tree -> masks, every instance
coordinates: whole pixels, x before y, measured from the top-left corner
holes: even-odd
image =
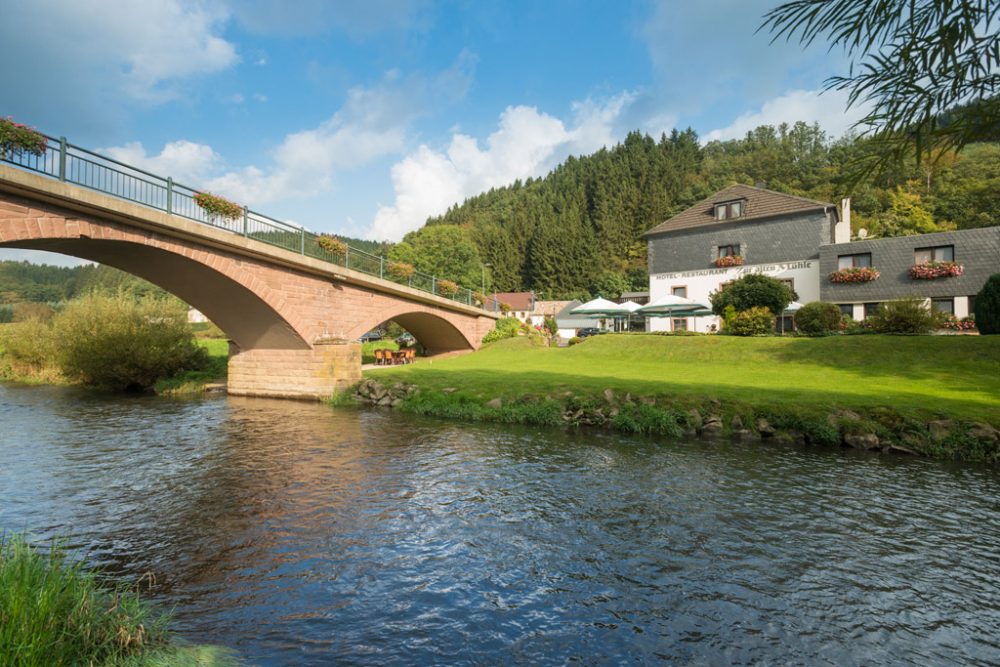
[[[710,298],[713,312],[720,316],[724,315],[727,306],[731,306],[738,312],[747,311],[753,308],[762,307],[769,309],[773,315],[780,315],[798,295],[784,283],[774,278],[760,274],[749,274],[713,293]]]
[[[848,106],[869,105],[871,109],[858,123],[876,139],[876,150],[869,156],[866,169],[878,169],[899,161],[912,150],[919,160],[936,149],[960,149],[970,142],[996,137],[1000,123],[1000,4],[994,0],[791,0],[766,13],[760,29],[768,29],[774,40],[796,38],[805,46],[826,35],[832,48],[843,47],[851,61],[848,75],[828,78],[825,89],[848,90]]]
[[[418,271],[443,279],[455,282],[462,286],[470,288],[478,288],[482,280],[482,263],[476,246],[471,239],[467,228],[451,225],[429,225],[406,235],[403,241],[397,244],[390,250],[389,257],[392,261],[403,262],[413,265]]]
[[[976,296],[974,312],[976,320],[976,325],[981,334],[1000,334],[1000,274],[994,274],[989,278],[980,292]]]

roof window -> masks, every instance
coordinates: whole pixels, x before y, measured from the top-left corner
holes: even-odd
[[[715,220],[723,220],[741,217],[744,211],[744,200],[739,200],[724,202],[715,204],[714,211],[714,216]]]

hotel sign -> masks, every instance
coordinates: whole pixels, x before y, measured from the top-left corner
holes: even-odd
[[[776,274],[791,270],[807,270],[813,268],[814,260],[803,260],[791,262],[762,265],[753,265],[717,268],[681,272],[657,274],[653,277],[657,280],[673,280],[681,278],[712,276],[729,277],[737,278],[752,274],[764,274],[769,275]]]

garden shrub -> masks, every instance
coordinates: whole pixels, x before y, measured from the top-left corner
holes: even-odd
[[[68,304],[53,320],[53,330],[59,366],[65,375],[104,388],[118,390],[150,388],[158,379],[187,370],[201,370],[208,365],[207,355],[196,343],[186,321],[186,307],[181,302],[146,297],[138,301],[128,295],[106,296],[92,294]]]
[[[14,321],[14,312],[12,306],[0,306],[0,324],[10,323]]]
[[[521,322],[516,318],[508,317],[498,319],[494,328],[483,337],[483,344],[490,343],[500,340],[517,336],[521,328]]]
[[[797,294],[784,283],[774,278],[760,274],[750,274],[736,280],[727,286],[711,294],[710,298],[713,312],[717,315],[724,316],[727,306],[731,306],[737,311],[747,311],[753,308],[763,307],[769,309],[773,313],[783,313],[788,304],[797,298]]]
[[[727,328],[727,332],[733,335],[744,336],[767,335],[773,333],[775,324],[775,317],[767,307],[755,307],[737,313]]]
[[[50,321],[56,312],[54,308],[46,303],[32,302],[21,302],[13,306],[13,321],[18,322],[24,322],[32,320],[36,320],[46,322]]]
[[[987,335],[1000,334],[1000,273],[991,276],[977,295],[975,301],[974,312],[976,326],[981,334]]]
[[[925,300],[918,297],[909,297],[883,302],[875,314],[868,318],[875,330],[881,333],[900,333],[915,334],[928,333],[937,327],[938,317],[925,304]]]
[[[801,332],[810,335],[819,335],[839,330],[841,323],[841,313],[839,307],[833,303],[818,301],[813,301],[803,306],[794,316],[795,327]]]

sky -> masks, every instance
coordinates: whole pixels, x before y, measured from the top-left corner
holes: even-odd
[[[394,242],[468,196],[524,178],[542,176],[566,158],[614,145],[635,129],[654,135],[691,126],[704,141],[739,137],[762,123],[818,122],[834,138],[863,115],[836,92],[821,93],[824,79],[847,71],[845,55],[818,43],[807,49],[756,32],[764,14],[779,0],[196,0],[5,0],[0,30],[0,114],[197,189],[218,193],[270,216],[323,232]],[[0,259],[41,258],[26,251],[0,250]]]

